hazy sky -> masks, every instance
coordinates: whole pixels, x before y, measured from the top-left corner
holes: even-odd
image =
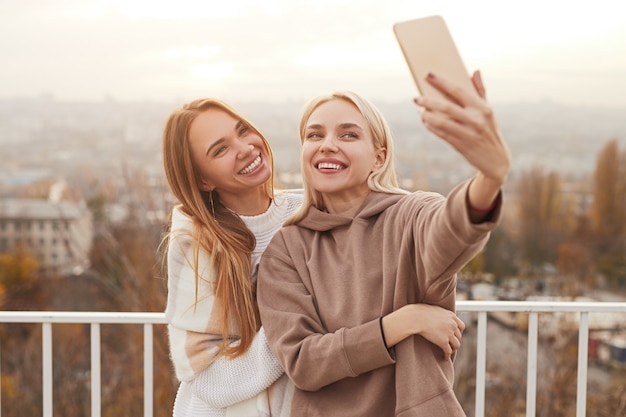
[[[520,1],[488,0],[181,0],[0,0],[0,98],[51,94],[58,99],[133,99],[184,100],[204,96],[215,96],[230,100],[265,100],[302,99],[334,89],[352,89],[371,98],[398,99],[418,95],[391,30],[394,22],[438,13],[445,17],[469,70],[481,68],[491,101],[536,100],[547,99],[563,103],[626,107],[626,17],[618,0],[530,0]]]

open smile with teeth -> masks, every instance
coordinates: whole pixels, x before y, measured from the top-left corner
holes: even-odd
[[[342,170],[343,168],[343,166],[338,164],[325,162],[322,162],[317,165],[318,170],[319,169],[327,169]]]
[[[239,174],[247,174],[255,170],[261,163],[261,156],[259,155],[253,162],[241,171],[240,170]]]

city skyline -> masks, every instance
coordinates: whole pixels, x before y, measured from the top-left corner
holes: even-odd
[[[491,102],[532,101],[548,100],[565,104],[626,108],[626,19],[609,0],[591,2],[540,2],[536,0],[515,3],[480,0],[472,2],[444,0],[429,4],[407,0],[316,0],[232,0],[228,2],[187,0],[177,2],[129,0],[33,0],[0,3],[0,42],[5,63],[0,69],[0,99],[47,94],[62,100],[96,100],[100,99],[185,101],[200,96],[215,96],[229,100],[301,101],[319,93],[337,89],[351,89],[375,99],[403,99],[418,95],[391,30],[394,22],[440,13],[446,20],[469,69],[482,70]]]

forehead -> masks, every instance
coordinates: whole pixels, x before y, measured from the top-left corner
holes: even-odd
[[[219,108],[210,108],[198,114],[189,127],[189,138],[191,142],[202,141],[214,141],[219,139],[232,132],[239,120],[224,110]]]
[[[356,106],[351,102],[341,99],[333,99],[318,106],[311,114],[307,122],[307,126],[315,124],[330,126],[339,124],[352,123],[359,125],[360,127],[364,129],[368,126],[367,121]]]

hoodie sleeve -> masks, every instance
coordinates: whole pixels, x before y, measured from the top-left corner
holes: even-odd
[[[472,223],[469,217],[466,202],[466,198],[470,181],[469,180],[453,188],[446,198],[438,194],[430,193],[412,194],[410,198],[414,200],[418,199],[418,203],[411,203],[410,218],[406,221],[413,225],[412,231],[415,241],[415,252],[414,256],[418,277],[425,277],[425,296],[423,300],[432,303],[444,298],[454,289],[456,273],[482,250],[488,239],[490,233],[500,220],[502,199],[501,197],[489,221],[477,224]]]

